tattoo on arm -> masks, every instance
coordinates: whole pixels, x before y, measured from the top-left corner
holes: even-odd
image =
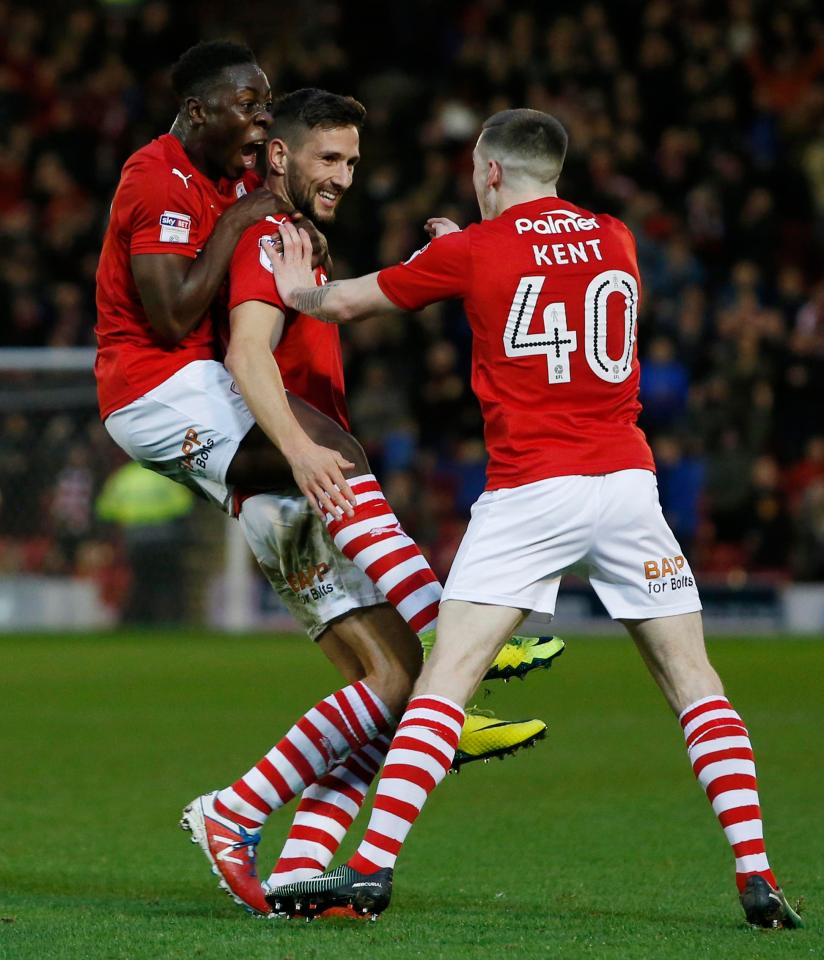
[[[335,323],[335,319],[324,313],[323,304],[331,289],[338,285],[339,281],[333,281],[322,286],[311,288],[304,288],[294,291],[292,296],[294,308],[297,312],[309,315],[328,323]]]

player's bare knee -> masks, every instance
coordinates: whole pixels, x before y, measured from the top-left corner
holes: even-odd
[[[312,439],[321,445],[337,451],[345,458],[354,464],[354,468],[343,472],[349,476],[357,476],[371,472],[365,452],[357,439],[333,421],[327,419],[317,424],[312,433]]]
[[[383,661],[364,677],[364,681],[371,691],[378,695],[394,717],[399,718],[409,699],[417,676],[408,670],[400,660]]]
[[[354,468],[343,472],[348,476],[360,476],[371,472],[367,456],[363,448],[354,436],[341,430],[339,440],[335,443],[330,445],[333,449],[337,449],[345,458],[354,464]]]

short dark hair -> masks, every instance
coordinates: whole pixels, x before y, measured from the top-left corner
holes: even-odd
[[[568,143],[568,136],[563,126],[555,117],[537,110],[523,108],[500,111],[484,121],[478,147],[486,152],[509,158],[529,176],[547,182],[557,179],[563,165]]]
[[[202,42],[186,50],[172,67],[171,74],[172,87],[177,98],[181,102],[191,96],[204,97],[219,78],[220,72],[229,67],[245,64],[256,64],[256,58],[248,46],[224,40]]]
[[[319,127],[328,129],[349,126],[353,126],[360,131],[365,121],[367,111],[359,101],[350,96],[345,96],[314,88],[303,88],[276,98],[272,108],[273,122],[268,134],[270,139],[276,138],[286,140],[292,139],[304,131]]]

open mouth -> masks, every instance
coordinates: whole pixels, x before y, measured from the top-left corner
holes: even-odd
[[[338,192],[327,190],[320,190],[316,195],[322,207],[331,210],[335,208],[341,196],[342,195]]]
[[[248,170],[252,170],[256,168],[259,160],[262,156],[264,145],[264,141],[261,140],[257,141],[251,141],[243,145],[240,152],[244,168]]]

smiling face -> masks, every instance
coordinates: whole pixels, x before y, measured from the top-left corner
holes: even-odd
[[[236,180],[247,171],[255,168],[264,148],[266,133],[271,124],[271,92],[266,76],[259,67],[253,64],[242,64],[226,68],[221,72],[219,80],[205,98],[190,101],[190,116],[192,124],[199,128],[198,134],[210,175],[214,178],[224,176]]]
[[[359,159],[359,133],[355,125],[329,128],[315,127],[305,131],[300,138],[289,147],[279,140],[273,140],[270,149],[270,163],[279,153],[283,171],[282,189],[296,209],[310,219],[322,223],[332,222],[335,218],[337,207],[342,197],[352,184],[354,169]]]

